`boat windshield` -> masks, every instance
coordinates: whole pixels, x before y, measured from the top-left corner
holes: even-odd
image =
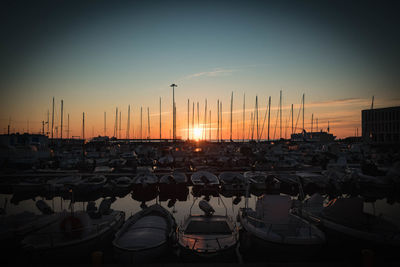
[[[212,222],[208,221],[191,221],[187,227],[185,233],[186,234],[192,234],[213,235],[225,235],[233,233],[226,221],[216,221]]]

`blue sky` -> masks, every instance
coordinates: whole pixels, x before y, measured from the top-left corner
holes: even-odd
[[[397,19],[390,5],[366,2],[363,6],[341,2],[328,2],[328,7],[314,2],[301,5],[295,2],[287,2],[278,5],[266,2],[198,2],[194,4],[186,2],[152,2],[145,4],[118,2],[112,5],[108,3],[70,3],[62,1],[58,4],[46,2],[41,5],[9,5],[10,13],[2,30],[9,38],[2,50],[4,83],[1,93],[1,124],[3,129],[11,116],[14,126],[21,131],[28,119],[36,131],[51,105],[51,98],[64,99],[66,111],[71,114],[73,129],[79,133],[81,112],[87,112],[89,126],[96,134],[102,129],[103,111],[112,115],[116,105],[126,111],[130,103],[136,117],[141,106],[150,108],[152,114],[158,112],[158,100],[162,96],[165,113],[170,111],[171,94],[169,84],[177,82],[177,107],[182,118],[178,121],[184,124],[187,97],[203,104],[206,97],[215,113],[217,99],[222,100],[227,109],[231,90],[235,95],[235,109],[241,109],[243,92],[247,94],[247,105],[253,107],[255,95],[260,96],[260,104],[264,107],[268,96],[272,96],[273,107],[279,102],[279,90],[283,90],[284,106],[299,105],[302,93],[306,93],[306,117],[310,120],[313,112],[325,122],[329,119],[337,126],[338,136],[352,135],[355,127],[360,127],[360,110],[369,107],[371,96],[375,96],[377,106],[398,105],[400,100],[397,61],[400,57],[396,47],[398,40]],[[166,114],[165,128],[168,129],[169,118]]]

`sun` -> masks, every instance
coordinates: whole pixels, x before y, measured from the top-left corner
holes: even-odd
[[[202,130],[199,128],[194,128],[193,131],[193,138],[198,141],[199,140],[201,139],[202,135]]]

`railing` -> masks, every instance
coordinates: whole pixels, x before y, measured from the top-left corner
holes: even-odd
[[[195,249],[196,244],[201,241],[205,242],[210,241],[216,241],[217,244],[219,249],[223,249],[226,247],[222,247],[220,241],[231,239],[236,243],[238,240],[238,233],[236,233],[232,235],[221,237],[217,237],[205,238],[195,237],[183,234],[183,232],[181,229],[179,232],[180,237],[185,240],[195,241],[193,243],[193,244],[190,249],[193,250],[200,251],[198,252],[210,251],[214,251],[211,249],[198,249],[200,248]],[[187,245],[185,246],[189,248],[189,246]]]

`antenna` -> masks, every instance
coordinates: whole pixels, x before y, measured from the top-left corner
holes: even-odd
[[[62,140],[63,136],[63,100],[61,100],[61,133],[60,137]]]

